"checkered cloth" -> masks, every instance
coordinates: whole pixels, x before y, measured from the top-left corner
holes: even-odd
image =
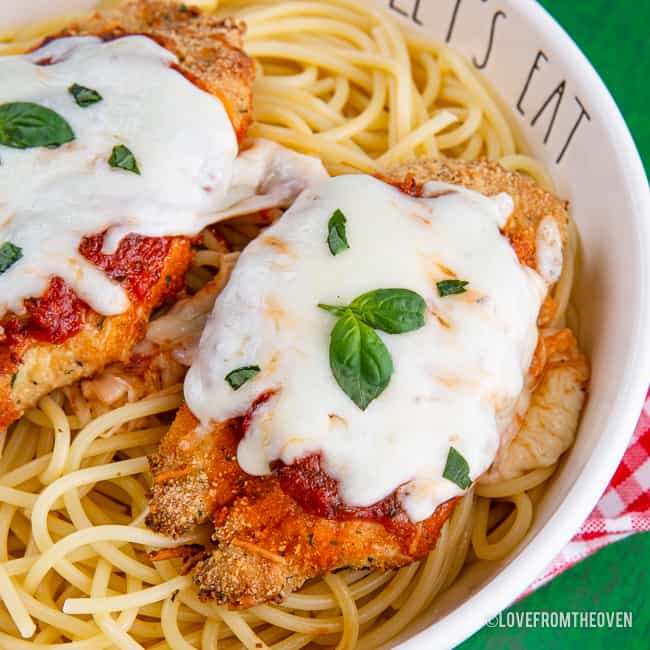
[[[635,532],[650,531],[650,390],[646,399],[644,408],[624,457],[605,492],[579,531],[565,547],[543,574],[530,586],[526,593],[530,593],[562,572],[606,545],[624,538]]]

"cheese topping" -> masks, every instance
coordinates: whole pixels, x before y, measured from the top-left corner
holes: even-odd
[[[238,143],[229,118],[219,98],[203,91],[170,66],[177,62],[175,55],[145,36],[130,36],[106,42],[94,37],[61,38],[27,55],[0,57],[0,103],[32,102],[54,110],[70,124],[76,139],[55,149],[42,148],[16,149],[0,145],[0,244],[7,241],[21,248],[23,257],[0,276],[0,316],[7,311],[22,313],[24,298],[41,296],[52,276],[60,276],[95,310],[107,316],[125,311],[129,300],[123,289],[77,252],[81,238],[107,230],[103,252],[113,253],[122,237],[130,232],[146,236],[195,235],[208,224],[238,213],[289,203],[311,178],[321,179],[326,175],[319,161],[285,150],[271,143],[260,143],[237,158]],[[124,145],[134,154],[140,175],[109,166],[113,146]],[[75,83],[96,90],[103,99],[86,107],[78,106],[68,88]]]
[[[513,206],[507,194],[491,199],[462,188],[433,182],[424,189],[436,198],[413,198],[370,176],[354,175],[336,177],[304,192],[284,216],[249,245],[241,255],[226,288],[218,298],[199,345],[198,355],[185,380],[186,403],[204,425],[244,414],[259,395],[273,389],[274,395],[252,412],[248,428],[238,448],[238,462],[245,471],[255,475],[268,474],[274,459],[288,464],[309,454],[321,454],[321,467],[338,482],[340,496],[351,506],[369,506],[399,488],[402,505],[413,522],[428,518],[439,504],[463,491],[442,476],[450,447],[454,447],[468,462],[472,480],[484,472],[495,458],[505,413],[514,411],[537,341],[536,318],[547,287],[537,272],[520,264],[506,237],[499,232]],[[336,317],[318,308],[317,303],[348,304],[362,293],[381,288],[404,288],[417,292],[427,303],[425,326],[396,336],[378,332],[393,359],[394,370],[387,388],[362,412],[333,379],[327,348]],[[348,249],[333,256],[327,244],[328,221],[337,208],[345,215]],[[245,366],[258,366],[261,370],[235,391],[224,379],[229,372]],[[446,279],[467,280],[466,292],[440,297],[436,283]]]
[[[541,221],[538,227],[536,239],[536,261],[539,272],[542,276],[549,284],[553,284],[559,280],[562,271],[563,259],[562,241],[560,232],[555,219],[551,216],[545,216]]]

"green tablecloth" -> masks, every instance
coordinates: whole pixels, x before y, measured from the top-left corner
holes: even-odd
[[[551,583],[507,610],[518,613],[541,611],[568,612],[579,610],[631,611],[633,624],[631,629],[611,628],[588,629],[580,628],[553,629],[540,627],[484,628],[459,647],[463,650],[512,650],[542,648],[549,650],[582,647],[592,650],[647,650],[650,646],[650,534],[633,536],[604,549],[558,577]],[[650,173],[650,11],[650,0],[539,0],[575,40],[596,68],[617,101],[633,135],[645,164],[646,172]]]

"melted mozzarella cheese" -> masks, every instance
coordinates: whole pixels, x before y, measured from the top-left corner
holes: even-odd
[[[553,284],[559,280],[562,271],[563,263],[563,251],[561,235],[557,223],[551,215],[543,217],[538,227],[536,239],[536,257],[537,267],[541,275],[549,284]]]
[[[499,445],[500,414],[513,412],[537,341],[536,318],[547,288],[542,278],[533,270],[520,264],[508,240],[499,232],[513,206],[506,194],[492,199],[461,188],[437,183],[426,184],[427,193],[451,191],[436,198],[415,199],[372,177],[355,175],[333,178],[303,193],[283,217],[245,248],[224,291],[219,296],[200,342],[198,356],[186,377],[185,394],[188,405],[204,425],[243,414],[260,394],[275,389],[273,397],[255,410],[237,452],[241,468],[254,475],[268,474],[273,459],[289,464],[302,456],[319,453],[323,469],[338,481],[340,494],[349,506],[369,506],[399,488],[403,506],[413,521],[425,520],[440,503],[463,492],[457,485],[442,477],[450,445],[467,459],[473,480],[489,468]],[[392,356],[395,369],[387,389],[362,412],[334,380],[328,358],[329,337],[336,318],[316,307],[318,303],[347,304],[365,291],[395,287],[415,290],[428,304],[424,328],[398,335],[379,334]],[[346,217],[349,249],[333,257],[326,242],[329,218],[339,208]],[[223,378],[233,369],[257,364],[262,370],[235,392]],[[454,277],[470,282],[465,293],[440,298],[435,282]]]
[[[178,61],[174,55],[145,36],[131,36],[104,43],[96,37],[61,38],[28,55],[0,58],[0,103],[26,101],[52,108],[70,124],[76,140],[55,149],[42,148],[16,149],[0,146],[0,244],[7,240],[22,249],[23,257],[0,277],[0,317],[5,311],[23,312],[23,299],[41,295],[52,276],[61,276],[94,310],[107,315],[123,312],[129,305],[124,290],[77,252],[81,237],[107,231],[103,252],[113,253],[122,237],[130,232],[148,236],[195,235],[206,225],[239,213],[287,203],[313,178],[321,179],[326,175],[319,161],[284,150],[276,144],[261,142],[238,157],[238,144],[231,122],[220,100],[199,88],[170,66]],[[126,145],[136,158],[141,175],[110,167],[108,160],[115,145]],[[97,90],[103,100],[84,108],[77,105],[67,88],[75,83]],[[52,61],[50,65],[37,65],[42,60]]]

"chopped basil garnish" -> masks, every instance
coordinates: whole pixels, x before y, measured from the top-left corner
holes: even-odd
[[[469,466],[466,460],[454,447],[450,447],[445,467],[443,473],[443,477],[454,483],[462,489],[466,489],[470,487],[472,483],[469,473]]]
[[[320,304],[318,306],[340,317],[348,309],[358,318],[371,327],[392,334],[402,333],[421,328],[424,324],[424,314],[426,310],[426,304],[423,298],[415,292],[407,289],[392,288],[394,289],[380,289],[367,292],[356,298],[346,307],[335,306]]]
[[[81,107],[86,107],[101,101],[103,98],[96,90],[74,83],[68,88],[68,92],[74,97],[76,103]]]
[[[122,169],[140,175],[140,171],[138,167],[137,162],[132,152],[125,145],[117,145],[113,147],[111,155],[108,162],[111,167]]]
[[[4,273],[7,270],[17,261],[23,256],[21,248],[9,242],[4,242],[0,247],[0,274]]]
[[[393,370],[393,365],[390,353],[373,329],[357,318],[351,311],[347,310],[339,320],[331,332],[329,353],[332,372],[337,382],[342,389],[360,409],[364,410],[388,386]]]
[[[444,280],[436,283],[438,291],[440,297],[444,297],[450,295],[463,293],[466,291],[465,287],[470,283],[467,281],[454,279],[450,280]]]
[[[338,209],[336,209],[330,218],[328,224],[328,235],[327,242],[331,253],[335,256],[342,252],[350,247],[347,240],[346,229],[346,218],[342,211]]]
[[[57,147],[74,139],[75,135],[67,121],[56,112],[41,105],[29,102],[13,102],[0,105],[0,144],[11,147],[21,149],[35,147]]]
[[[225,377],[226,382],[230,385],[233,390],[237,390],[250,379],[258,373],[260,372],[260,367],[256,365],[246,366],[230,371]]]

